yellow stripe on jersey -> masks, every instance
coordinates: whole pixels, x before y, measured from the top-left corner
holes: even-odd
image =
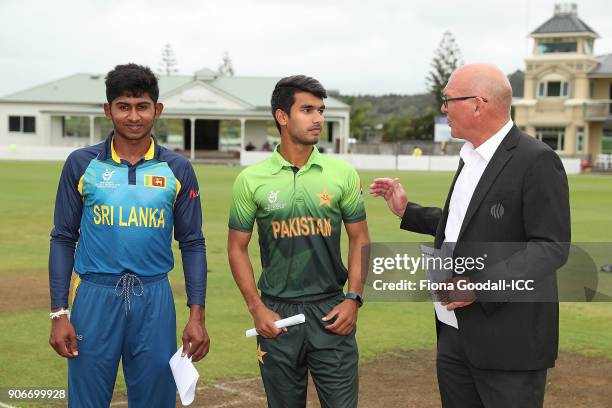
[[[80,195],[83,196],[83,179],[84,175],[82,175],[79,180],[77,187],[77,189]]]
[[[121,160],[114,147],[114,137],[113,140],[111,142],[111,154],[113,161],[115,161],[117,163],[121,163]]]
[[[155,148],[155,144],[152,138],[151,137],[151,142],[149,148],[145,154],[144,158],[146,159],[144,160],[152,160],[154,156]]]
[[[181,185],[180,181],[176,178],[175,177],[176,184],[176,186],[175,201],[181,189]]]
[[[74,280],[72,289],[70,293],[69,306],[71,309],[77,294],[78,288],[81,282],[80,276],[76,274],[76,278]]]

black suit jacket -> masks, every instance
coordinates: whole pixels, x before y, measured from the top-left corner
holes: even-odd
[[[570,243],[570,217],[568,184],[564,168],[557,154],[546,145],[513,126],[494,154],[478,183],[468,207],[457,241],[457,248],[466,243],[483,242],[537,242]],[[558,302],[545,303],[478,302],[456,310],[461,340],[468,359],[476,368],[510,370],[533,370],[553,367],[558,352]],[[401,221],[402,229],[435,236],[434,246],[439,249],[444,241],[450,198],[457,178],[463,166],[461,162],[451,186],[443,209],[409,203]],[[502,216],[492,208],[501,202],[504,211]]]

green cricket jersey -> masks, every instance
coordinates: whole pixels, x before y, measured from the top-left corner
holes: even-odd
[[[281,156],[277,148],[270,158],[243,170],[236,179],[233,189],[233,199],[230,211],[229,228],[251,233],[255,220],[257,221],[261,259],[263,270],[258,286],[263,293],[279,298],[292,298],[337,292],[343,288],[349,274],[342,262],[340,248],[341,224],[363,221],[366,217],[359,175],[349,163],[323,155],[314,147],[307,163],[295,173],[290,163]]]

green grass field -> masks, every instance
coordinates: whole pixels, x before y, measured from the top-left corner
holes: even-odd
[[[252,322],[231,276],[226,255],[227,220],[232,182],[240,169],[220,166],[195,166],[200,183],[209,268],[207,303],[207,325],[212,342],[209,356],[197,365],[204,381],[258,375],[258,365],[255,356],[255,339],[244,339],[244,330],[252,326]],[[0,162],[0,189],[3,193],[0,216],[0,278],[39,277],[42,286],[47,273],[49,234],[52,224],[54,200],[61,164],[36,162]],[[66,363],[47,345],[50,325],[47,307],[42,307],[39,298],[35,308],[26,306],[36,300],[31,298],[28,285],[19,288],[24,306],[12,311],[0,310],[0,350],[1,354],[0,387],[19,386],[66,386]],[[369,303],[360,311],[358,338],[362,359],[369,359],[387,350],[412,349],[433,349],[435,342],[432,306],[427,303]],[[572,215],[572,237],[575,242],[612,242],[612,177],[593,175],[570,176]],[[563,303],[561,307],[561,331],[560,346],[562,350],[612,358],[612,308],[610,303],[587,304],[581,303]],[[361,171],[364,187],[378,176],[398,176],[409,193],[409,200],[428,205],[442,205],[453,174],[446,173],[389,172]],[[400,231],[397,219],[391,215],[382,199],[374,199],[368,196],[365,200],[372,240],[380,242],[422,241],[430,238]],[[177,306],[179,338],[187,317],[179,253],[175,250],[177,266],[171,274]],[[257,245],[253,242],[251,252],[254,265],[259,268]],[[121,375],[117,383],[117,391],[125,390]],[[1,286],[0,297],[7,296],[6,288]]]

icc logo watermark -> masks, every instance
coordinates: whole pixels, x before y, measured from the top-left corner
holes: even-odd
[[[270,204],[272,204],[276,203],[278,196],[278,195],[280,191],[272,191],[269,193],[268,200]]]
[[[116,171],[110,171],[109,169],[105,169],[105,171],[102,175],[103,180],[106,181],[110,181],[112,177],[115,172]]]
[[[499,220],[503,217],[505,211],[503,205],[500,203],[496,203],[491,207],[490,212],[494,219]]]

